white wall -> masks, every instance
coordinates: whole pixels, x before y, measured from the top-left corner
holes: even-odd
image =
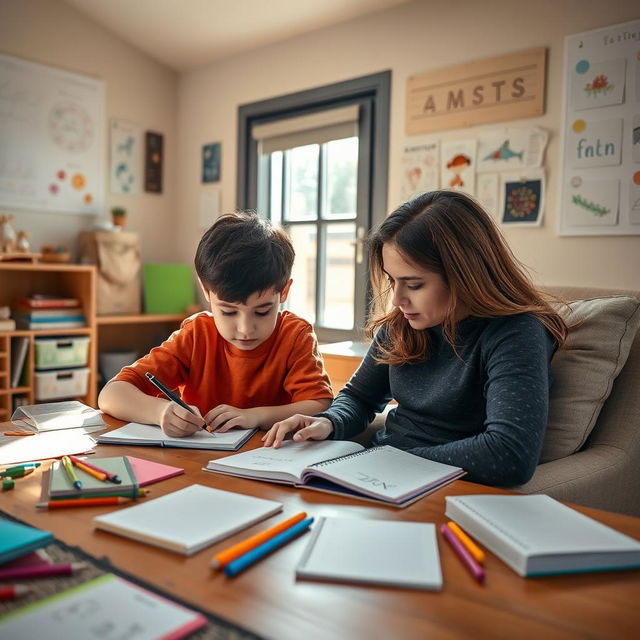
[[[638,288],[640,281],[640,236],[560,238],[556,234],[558,192],[564,35],[639,18],[638,0],[599,2],[580,0],[457,0],[422,0],[242,54],[181,75],[179,87],[178,207],[183,213],[178,239],[180,257],[190,261],[202,231],[199,227],[200,179],[200,152],[202,143],[222,141],[222,211],[235,209],[237,106],[388,69],[392,70],[390,175],[388,210],[400,203],[400,154],[404,133],[405,88],[408,75],[487,57],[505,54],[537,46],[548,47],[547,99],[545,116],[511,123],[543,126],[551,133],[547,154],[547,208],[542,228],[509,228],[504,232],[517,256],[533,270],[536,281],[546,284],[565,284]]]
[[[108,120],[113,117],[122,118],[139,124],[143,129],[164,133],[165,156],[163,194],[142,193],[136,196],[113,196],[108,191],[108,143],[105,147],[105,217],[0,209],[0,213],[13,213],[15,228],[29,230],[32,249],[37,251],[42,244],[63,245],[75,249],[78,232],[93,225],[96,219],[111,219],[107,214],[114,205],[124,206],[128,212],[126,229],[140,232],[144,261],[169,261],[177,258],[173,234],[179,223],[176,204],[176,166],[177,74],[121,40],[65,3],[54,0],[0,0],[0,52],[103,79],[106,86],[106,101],[105,140],[108,141]]]

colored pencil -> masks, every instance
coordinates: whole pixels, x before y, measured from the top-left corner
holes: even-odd
[[[485,573],[481,566],[476,561],[472,555],[468,552],[466,548],[447,525],[443,524],[441,527],[441,532],[458,557],[477,582],[482,583],[485,577]]]
[[[58,502],[61,500],[71,500],[76,501],[79,499],[93,499],[111,497],[121,497],[133,499],[144,497],[149,494],[151,490],[142,488],[134,489],[122,489],[115,487],[110,492],[101,492],[96,494],[84,493],[81,492],[70,497],[68,496],[51,496],[48,498],[52,501]]]
[[[106,470],[96,466],[85,460],[81,460],[75,456],[70,455],[69,457],[73,464],[81,464],[85,467],[87,467],[98,473],[104,474],[106,476],[107,480],[113,483],[120,484],[122,483],[118,476]]]
[[[69,457],[69,456],[62,456],[61,462],[66,473],[69,479],[77,490],[82,488],[82,482],[78,479],[76,474],[73,468],[73,466]]]
[[[40,502],[36,504],[36,508],[43,508],[52,509],[72,507],[97,506],[110,505],[116,505],[126,503],[132,501],[133,497],[113,496],[108,497],[82,498],[77,498],[57,500],[51,500],[47,502]]]
[[[306,518],[306,512],[300,512],[294,516],[277,524],[270,528],[263,531],[240,542],[213,556],[210,566],[214,569],[222,568],[237,558],[286,530]]]
[[[6,436],[14,437],[29,436],[36,435],[36,432],[14,432],[8,431],[10,432],[3,432],[3,435]]]
[[[24,585],[4,585],[0,587],[0,601],[16,599],[16,598],[27,594],[33,590],[29,587]]]
[[[241,556],[224,567],[224,572],[227,577],[233,577],[237,575],[253,564],[296,537],[301,534],[307,531],[314,519],[312,517],[301,521],[288,529]]]
[[[13,467],[15,468],[8,469],[0,473],[0,477],[20,478],[29,475],[35,471],[35,467]]]
[[[447,524],[448,526],[458,538],[462,544],[466,547],[469,552],[475,559],[478,563],[483,564],[485,559],[485,554],[475,543],[455,522],[449,521]]]
[[[56,564],[20,567],[16,567],[8,569],[0,569],[0,580],[5,581],[15,579],[40,578],[67,575],[71,575],[75,572],[86,568],[87,564],[83,562],[76,562],[72,563]]]
[[[72,463],[75,467],[103,482],[107,482],[107,477],[105,473],[99,472],[88,466],[84,464],[79,460],[69,455],[69,457]]]

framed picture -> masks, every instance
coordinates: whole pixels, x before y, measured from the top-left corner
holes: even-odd
[[[147,131],[145,135],[145,191],[152,193],[162,193],[163,152],[163,135],[155,132]]]
[[[219,182],[220,178],[221,150],[221,143],[211,143],[202,146],[202,182],[205,183]]]

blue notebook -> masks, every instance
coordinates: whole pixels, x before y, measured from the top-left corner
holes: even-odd
[[[0,518],[0,564],[21,556],[47,545],[53,541],[53,534],[25,525]]]

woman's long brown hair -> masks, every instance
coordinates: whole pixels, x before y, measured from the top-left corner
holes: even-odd
[[[406,261],[424,269],[440,274],[451,293],[450,302],[443,323],[443,335],[455,350],[456,328],[456,307],[462,303],[470,316],[490,318],[525,313],[534,314],[551,334],[559,346],[563,344],[568,330],[567,325],[549,303],[550,297],[537,290],[522,265],[515,257],[490,216],[473,199],[461,192],[447,191],[433,191],[422,195],[400,206],[384,220],[369,237],[371,276],[374,293],[371,318],[368,327],[371,337],[381,325],[387,325],[388,337],[380,347],[379,361],[388,364],[403,364],[427,360],[429,353],[429,339],[427,330],[413,330],[398,308],[389,311],[388,301],[391,290],[383,267],[382,246],[391,242]]]

